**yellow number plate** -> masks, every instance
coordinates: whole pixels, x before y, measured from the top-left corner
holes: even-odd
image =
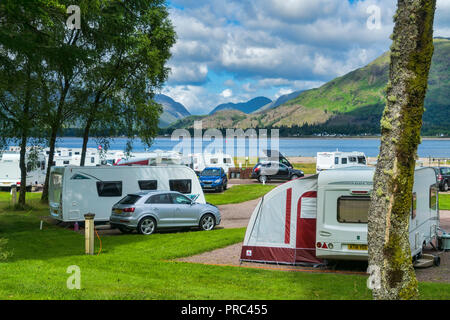
[[[365,245],[349,244],[348,247],[349,250],[356,250],[367,251],[369,246]]]
[[[122,212],[122,210],[120,209],[114,209],[114,212],[117,214],[121,214]]]

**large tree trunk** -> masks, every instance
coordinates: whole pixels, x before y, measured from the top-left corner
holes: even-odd
[[[58,129],[54,126],[53,125],[49,142],[49,154],[46,173],[46,176],[44,184],[43,191],[41,197],[41,201],[43,202],[47,202],[48,200],[49,179],[50,177],[51,168],[53,165],[55,149]]]
[[[387,104],[381,122],[382,135],[380,153],[374,178],[374,185],[368,225],[369,265],[375,272],[374,276],[379,276],[374,282],[380,284],[373,289],[374,299],[414,299],[418,297],[418,290],[416,276],[412,265],[411,252],[409,241],[409,222],[411,211],[415,164],[418,145],[421,140],[420,134],[424,109],[424,100],[427,88],[427,81],[433,53],[433,25],[436,0],[398,0],[391,52],[390,79],[387,89]]]

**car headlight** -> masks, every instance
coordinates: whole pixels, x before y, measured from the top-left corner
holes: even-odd
[[[218,179],[214,182],[217,183],[221,183],[222,181],[222,179]]]

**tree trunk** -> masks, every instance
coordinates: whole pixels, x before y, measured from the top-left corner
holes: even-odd
[[[379,279],[374,279],[377,284],[373,289],[373,299],[418,299],[418,290],[416,276],[412,265],[411,252],[409,241],[409,222],[411,211],[415,164],[418,145],[421,140],[420,134],[424,109],[424,100],[427,88],[427,81],[433,53],[433,25],[436,0],[398,0],[398,5],[391,49],[390,79],[387,89],[387,104],[381,122],[382,135],[380,153],[374,178],[374,184],[368,224],[369,262],[370,269],[380,271],[373,274]]]
[[[83,138],[82,151],[81,155],[80,166],[84,166],[86,157],[87,145],[89,138],[89,134],[92,123],[91,119],[89,118],[86,123],[84,130]]]
[[[20,156],[19,163],[21,174],[21,180],[19,198],[18,204],[22,207],[25,206],[26,202],[26,191],[27,181],[26,176],[27,178],[26,156],[27,138],[27,134],[25,129],[23,129],[20,146]]]
[[[52,127],[51,136],[50,135],[49,146],[49,154],[46,173],[46,176],[44,184],[43,191],[41,197],[41,201],[43,202],[47,202],[48,200],[48,196],[49,180],[50,176],[51,168],[53,165],[55,149],[56,144],[57,132],[58,128]]]

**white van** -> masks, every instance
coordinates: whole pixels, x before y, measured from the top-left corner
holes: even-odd
[[[206,203],[203,192],[195,172],[186,166],[166,166],[162,167],[152,166],[115,166],[81,167],[68,166],[66,167],[52,167],[51,172],[49,190],[49,199],[50,215],[57,220],[68,222],[83,221],[85,213],[95,213],[95,221],[104,222],[109,221],[112,206],[128,194],[149,190],[168,190],[180,192],[202,204]]]
[[[339,168],[348,167],[359,166],[363,166],[367,165],[367,159],[364,153],[355,151],[353,152],[341,152],[337,151],[335,152],[321,152],[317,153],[316,168],[316,172],[318,173],[323,170]]]
[[[370,167],[356,167],[346,169],[332,170],[321,172],[318,177],[316,239],[316,254],[318,258],[330,259],[367,260],[368,255],[367,248],[367,221],[375,169]],[[411,204],[410,225],[409,233],[412,257],[422,252],[422,245],[427,245],[436,237],[439,224],[438,193],[435,174],[433,168],[417,168],[415,172],[413,191],[413,200]]]

